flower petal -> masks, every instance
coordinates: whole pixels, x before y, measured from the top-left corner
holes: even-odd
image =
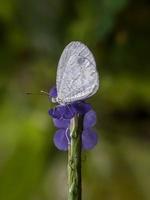
[[[76,111],[74,107],[70,104],[69,104],[65,106],[64,107],[64,111],[63,118],[65,119],[69,119],[73,118],[76,113]]]
[[[84,129],[86,129],[92,127],[96,124],[96,112],[93,110],[91,110],[85,114],[84,119],[83,125]]]
[[[60,150],[66,151],[68,150],[69,140],[70,140],[69,131],[68,129],[61,129],[57,130],[54,136],[53,140],[56,147]]]
[[[50,91],[49,94],[50,96],[56,98],[57,96],[57,90],[56,86],[53,86]]]
[[[53,117],[53,118],[57,118],[57,119],[61,118],[62,114],[61,108],[58,108],[58,106],[55,107],[48,110],[50,111],[48,111],[49,115]]]
[[[73,106],[79,114],[84,114],[90,110],[92,109],[91,105],[83,101],[78,101],[71,104],[73,105]]]
[[[91,129],[85,129],[82,133],[82,145],[83,149],[88,150],[88,149],[92,149],[97,143],[98,139],[96,132]]]
[[[54,125],[58,128],[68,128],[70,124],[70,119],[66,119],[60,118],[61,119],[53,118]]]
[[[58,105],[60,106],[56,106],[55,108],[49,110],[49,115],[53,117],[54,118],[61,119],[59,118],[70,119],[75,115],[75,112],[70,108],[72,107],[69,108],[68,106],[70,105],[64,106]]]
[[[58,111],[57,107],[55,107],[51,109],[50,108],[48,112],[50,116],[52,116],[54,118],[59,118],[57,119],[61,118],[61,114],[59,110]]]

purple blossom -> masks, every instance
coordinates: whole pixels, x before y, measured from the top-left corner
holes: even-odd
[[[70,119],[66,119],[62,118],[62,119],[53,118],[53,122],[55,126],[55,127],[60,128],[65,128],[69,127],[70,123]]]
[[[69,119],[73,118],[77,113],[80,114],[84,114],[91,110],[92,109],[91,105],[83,101],[76,101],[71,104],[63,105],[59,105],[49,110],[49,115],[50,115],[54,118],[61,119],[59,118]]]
[[[69,130],[67,129],[58,129],[55,134],[53,139],[54,141],[55,146],[60,150],[66,151],[67,149],[68,151],[68,147],[70,139]]]
[[[80,114],[84,114],[91,110],[92,109],[91,105],[87,103],[84,101],[75,101],[77,102],[73,102],[72,104],[76,111],[77,112]]]
[[[70,129],[69,131],[70,125],[70,120],[77,114],[81,114],[84,116],[83,123],[82,142],[82,148],[86,150],[91,149],[97,144],[98,138],[96,133],[92,128],[96,123],[96,112],[92,109],[91,105],[87,103],[84,101],[78,101],[65,105],[59,105],[49,110],[49,115],[52,116],[54,124],[58,129],[55,134],[54,137],[54,143],[56,147],[60,150],[66,151],[67,150],[70,143]],[[50,91],[50,96],[56,98],[57,96],[57,92],[56,87],[53,87]]]
[[[86,129],[92,127],[96,124],[96,112],[94,110],[90,110],[89,112],[85,114],[83,124],[84,129]]]
[[[53,86],[50,91],[49,94],[50,97],[52,97],[56,98],[57,96],[57,90],[56,86]]]
[[[96,132],[90,128],[88,129],[83,130],[82,135],[82,148],[86,150],[92,149],[97,143],[98,139]]]
[[[49,115],[50,115],[54,118],[61,119],[59,118],[69,119],[73,118],[77,112],[73,105],[72,104],[68,104],[65,106],[59,105],[49,110]]]

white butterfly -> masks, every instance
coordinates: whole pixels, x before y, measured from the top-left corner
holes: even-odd
[[[82,43],[77,41],[73,41],[66,46],[60,58],[58,65],[56,81],[57,93],[57,98],[54,100],[60,104],[65,104],[73,102],[79,100],[85,99],[95,94],[99,87],[99,79],[98,72],[97,72],[95,60],[91,52],[88,48],[87,46]]]

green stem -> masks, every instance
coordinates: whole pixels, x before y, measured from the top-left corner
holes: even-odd
[[[71,134],[71,141],[68,152],[68,190],[68,200],[81,200],[81,191],[82,187],[81,180],[81,135],[83,128],[83,116],[79,116],[75,118],[74,118],[72,122],[70,130]]]

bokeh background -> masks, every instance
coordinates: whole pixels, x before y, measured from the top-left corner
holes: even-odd
[[[95,56],[100,77],[100,89],[90,100],[97,113],[97,122],[96,129],[99,136],[99,144],[91,151],[84,152],[82,161],[83,169],[83,200],[150,200],[150,192],[150,102],[149,76],[150,68],[150,28],[149,24],[150,14],[150,4],[148,0],[79,0],[75,1],[65,0],[0,0],[0,200],[67,200],[67,153],[61,152],[54,147],[53,140],[55,130],[47,110],[53,106],[46,96],[35,95],[29,96],[23,92],[38,92],[42,89],[48,91],[55,83],[57,64],[62,51],[66,44],[73,40],[79,40],[87,44]]]

